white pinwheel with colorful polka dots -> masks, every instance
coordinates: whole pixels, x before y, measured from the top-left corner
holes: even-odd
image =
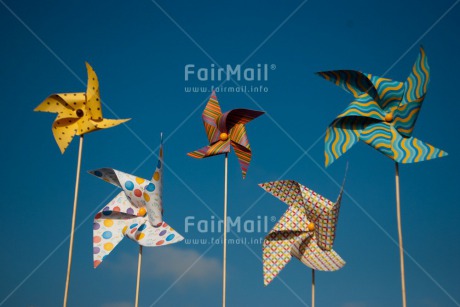
[[[103,168],[91,171],[89,173],[123,189],[123,190],[99,212],[95,216],[93,227],[93,241],[94,267],[96,268],[125,236],[143,246],[161,246],[176,243],[184,239],[183,237],[163,221],[162,193],[163,165],[163,151],[161,147],[160,152],[160,158],[155,172],[151,181],[138,177],[110,168]]]

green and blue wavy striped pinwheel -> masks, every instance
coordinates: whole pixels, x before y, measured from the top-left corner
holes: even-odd
[[[405,82],[396,81],[352,70],[343,70],[319,72],[318,75],[342,88],[353,95],[355,99],[327,128],[325,140],[325,165],[329,166],[331,164],[360,140],[376,149],[398,163],[412,163],[447,156],[447,153],[413,137],[412,133],[426,93],[430,75],[430,70],[425,52],[422,48],[409,76]]]

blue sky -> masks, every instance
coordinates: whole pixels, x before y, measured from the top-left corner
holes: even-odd
[[[413,135],[450,153],[448,157],[400,167],[404,243],[406,251],[407,301],[412,306],[459,306],[460,300],[460,252],[458,218],[459,130],[457,124],[460,108],[457,98],[460,45],[458,38],[460,14],[459,1],[313,1],[231,1],[170,2],[145,0],[132,2],[48,1],[44,2],[0,0],[0,23],[1,27],[0,72],[4,127],[0,132],[3,158],[2,203],[4,214],[0,244],[0,306],[58,306],[62,301],[65,277],[78,145],[76,138],[62,156],[50,131],[54,115],[34,113],[33,109],[51,93],[85,91],[87,60],[98,74],[105,118],[133,118],[125,125],[87,135],[85,140],[70,293],[69,306],[91,306],[114,307],[130,306],[134,300],[137,245],[125,239],[95,271],[92,265],[92,216],[119,191],[88,174],[86,170],[108,166],[149,179],[155,168],[160,131],[165,133],[165,220],[186,238],[219,238],[217,233],[201,234],[195,226],[185,231],[186,217],[210,221],[223,215],[223,157],[216,157],[200,161],[185,155],[207,143],[200,116],[210,93],[186,93],[185,86],[218,87],[219,81],[185,80],[184,67],[188,64],[206,68],[244,63],[243,68],[269,64],[268,80],[237,82],[248,87],[262,85],[268,93],[217,93],[223,111],[235,108],[263,109],[267,114],[251,122],[247,127],[254,158],[243,181],[235,155],[229,155],[229,216],[245,221],[268,217],[268,231],[285,210],[285,205],[259,188],[258,183],[280,179],[294,179],[335,201],[347,161],[350,167],[334,249],[348,262],[341,271],[317,274],[317,306],[368,307],[400,305],[400,288],[393,162],[361,142],[328,168],[324,168],[323,142],[326,126],[350,103],[350,95],[313,74],[318,70],[355,69],[404,81],[423,43],[431,69],[431,83]],[[215,306],[221,304],[221,245],[203,244],[181,244],[144,250],[140,306]],[[230,245],[228,249],[228,306],[308,306],[310,299],[310,270],[294,259],[267,288],[262,283],[261,244]],[[265,231],[237,234],[241,237],[261,239]],[[237,86],[231,80],[221,86]]]

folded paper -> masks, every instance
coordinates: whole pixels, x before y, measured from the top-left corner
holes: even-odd
[[[263,114],[265,112],[246,109],[235,109],[222,114],[215,92],[213,92],[202,115],[204,126],[210,145],[204,147],[195,151],[188,153],[188,155],[194,158],[205,158],[230,152],[230,145],[232,146],[239,161],[244,179],[246,175],[252,154],[245,127],[247,123]]]
[[[162,188],[163,190],[163,150],[161,146],[160,151],[160,156],[156,170],[151,180],[148,180],[109,168],[103,168],[88,172],[122,189],[122,191],[99,212],[95,215],[93,227],[93,241],[94,267],[96,268],[125,236],[141,245],[153,247],[166,245],[176,243],[184,238],[167,224],[163,219]]]
[[[34,109],[34,111],[57,113],[58,115],[53,123],[52,130],[56,141],[63,154],[75,135],[83,135],[87,133],[116,126],[130,119],[122,119],[116,120],[103,118],[101,107],[101,103],[99,91],[99,84],[97,76],[95,72],[90,65],[86,63],[88,78],[86,93],[68,93],[54,94],[45,99],[41,104]]]
[[[427,57],[422,47],[420,53],[406,82],[395,81],[373,75],[351,70],[344,70],[319,72],[318,75],[342,88],[353,95],[355,99],[327,128],[325,140],[325,163],[327,167],[360,140],[371,146],[395,161],[399,163],[413,163],[446,156],[447,153],[413,137],[412,133],[427,91],[430,74]]]
[[[342,195],[343,187],[336,202],[334,203],[304,186],[292,180],[282,180],[260,184],[259,186],[288,205],[288,209],[265,238],[263,248],[263,260],[264,284],[268,285],[294,256],[311,269],[323,271],[335,271],[345,266],[345,261],[332,249],[334,241]]]

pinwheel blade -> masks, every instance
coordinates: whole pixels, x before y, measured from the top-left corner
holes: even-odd
[[[122,188],[126,195],[131,201],[134,206],[138,208],[143,207],[148,198],[150,198],[149,192],[154,190],[151,182],[145,179],[128,174],[114,169],[108,168],[103,168],[99,169],[93,170],[87,172],[101,179],[118,187]]]
[[[114,169],[110,168],[99,168],[101,169],[92,170],[88,171],[88,173],[97,177],[105,181],[123,189],[122,182],[119,177],[119,175],[122,176],[126,175],[126,177],[132,177],[132,175],[118,171]]]
[[[67,115],[63,117],[69,117],[69,115],[73,115],[70,117],[77,117],[75,110],[79,109],[83,107],[86,100],[85,93],[65,93],[61,94],[55,94],[51,95],[45,99],[42,103],[35,108],[34,111],[43,112],[58,113],[58,116],[63,112]]]
[[[260,187],[280,200],[285,203],[289,206],[296,205],[300,206],[304,206],[304,199],[300,188],[300,184],[295,181],[291,180],[282,180],[278,181],[270,182],[259,184]]]
[[[331,250],[335,239],[336,226],[338,221],[338,217],[340,206],[340,202],[334,203],[323,196],[308,188],[302,185],[299,185],[303,196],[305,205],[304,204],[306,218],[309,221],[314,223],[315,227],[314,226],[315,237],[320,247],[325,250]]]
[[[244,124],[236,124],[231,130],[230,137],[232,146],[239,161],[242,172],[243,178],[244,179],[246,175],[251,159],[252,154],[247,136],[246,130]]]
[[[222,154],[230,152],[230,142],[228,141],[222,142],[224,141],[219,141],[214,144],[209,146],[206,146],[195,151],[187,153],[188,156],[199,159]]]
[[[286,265],[291,259],[291,249],[292,245],[295,241],[295,238],[301,233],[290,231],[283,231],[279,232],[275,231],[276,232],[270,232],[265,238],[263,246],[263,264],[264,284],[267,285],[273,280]]]
[[[332,208],[334,204],[330,200],[301,184],[298,184],[300,189],[301,194],[303,199],[303,206],[306,212],[304,213],[309,221],[316,222],[324,213],[328,211]]]
[[[272,232],[283,232],[287,231],[302,232],[308,232],[308,227],[307,227],[310,222],[307,217],[305,207],[297,205],[293,205],[288,207],[286,211],[275,225],[271,231]]]
[[[159,195],[161,195],[162,190],[163,176],[163,169],[164,155],[163,157],[164,151],[163,147],[162,138],[161,140],[159,152],[159,158],[154,172],[152,177],[151,182],[154,182],[158,186],[156,190]]]
[[[393,114],[394,118],[393,123],[394,128],[404,137],[408,137],[412,136],[413,130],[425,96],[419,98],[407,103],[401,105],[396,108]]]
[[[222,114],[221,108],[220,108],[215,91],[213,91],[209,100],[203,112],[202,117],[205,129],[208,139],[211,144],[219,140],[219,132],[217,127],[217,123],[218,119]]]
[[[87,88],[86,95],[85,120],[82,120],[80,132],[82,134],[87,133],[101,129],[110,128],[121,124],[130,120],[131,119],[107,119],[103,118],[99,88],[99,83],[98,78],[95,72],[88,62],[86,62],[86,66],[88,75]]]
[[[368,94],[372,98],[378,102],[378,95],[376,94],[376,90],[373,83],[368,79],[366,75],[358,71],[352,70],[337,70],[335,71],[331,71],[317,72],[316,74],[321,77],[331,82],[340,87],[346,91],[350,93],[356,98],[363,96],[364,94]]]
[[[99,88],[99,84],[97,76],[90,64],[86,62],[87,74],[88,74],[87,89],[86,93],[87,105],[87,110],[90,114],[91,119],[96,120],[102,120],[102,114],[100,97]]]
[[[391,141],[392,137],[392,130],[391,126],[387,123],[383,122],[378,122],[376,123],[369,124],[366,128],[361,131],[360,138],[362,141],[389,157],[393,159],[393,153]]]
[[[129,238],[139,244],[143,246],[154,247],[162,246],[172,244],[182,241],[184,238],[166,223],[164,221],[160,226],[156,227],[152,226],[144,216],[144,218],[136,218],[130,221],[131,223],[125,234]]]
[[[339,197],[339,201],[335,203],[329,203],[326,205],[319,205],[324,208],[328,206],[328,210],[324,210],[323,214],[317,219],[315,229],[315,236],[318,244],[322,249],[327,251],[332,250],[333,245],[335,240],[338,220],[340,208],[341,201],[341,197]]]
[[[389,112],[400,104],[404,91],[404,83],[385,78],[370,74],[367,74],[367,76],[375,86],[379,98],[378,102],[382,110]]]
[[[232,145],[239,162],[241,170],[242,170],[242,174],[243,180],[246,176],[247,172],[251,158],[252,154],[251,150],[237,143],[233,142],[232,141]]]
[[[123,230],[127,230],[131,217],[133,216],[113,211],[102,211],[97,213],[94,220],[93,229],[93,250],[94,268],[96,268],[104,259],[118,244],[124,238]]]
[[[306,219],[305,208],[302,206],[294,203],[287,208],[287,210],[275,225],[268,235],[265,238],[263,249],[264,283],[267,286],[278,274],[291,259],[291,249],[296,237],[306,231],[308,231],[307,226],[310,222]],[[275,186],[281,187],[285,184],[278,181],[279,182],[268,183],[259,185],[267,191],[271,190]]]
[[[327,251],[322,250],[318,245],[314,237],[308,238],[309,234],[303,234],[298,236],[292,246],[291,252],[293,256],[298,259],[307,266],[315,270],[324,271],[335,271],[341,268],[345,265],[345,261],[333,250]]]
[[[76,123],[78,124],[77,135],[81,135],[92,132],[98,130],[97,126],[94,121],[91,120],[89,116],[86,116],[77,121],[79,122]]]
[[[134,217],[139,215],[139,208],[132,204],[131,200],[127,197],[124,191],[122,191],[114,198],[103,208],[101,212],[103,213],[107,211],[111,211],[115,212],[124,213],[130,215]]]
[[[73,118],[63,118],[53,122],[52,131],[55,139],[62,153],[64,153],[67,148],[70,144],[74,137],[78,128],[77,119]]]
[[[327,167],[357,143],[359,139],[361,131],[372,121],[370,120],[357,117],[345,117],[336,119],[326,130],[325,143],[325,166]]]
[[[429,144],[412,137],[409,138],[403,137],[394,129],[392,129],[392,142],[393,160],[399,163],[414,163],[433,159],[443,157],[449,155],[444,151],[436,148]]]
[[[426,94],[430,78],[430,70],[427,57],[423,47],[421,47],[420,52],[414,64],[411,72],[404,84],[405,90],[402,102],[404,104],[414,101],[422,97]]]
[[[317,228],[316,237],[319,245],[322,249],[327,251],[332,250],[336,235],[338,220],[346,179],[347,174],[348,170],[348,163],[347,163],[344,177],[339,194],[336,201],[325,214],[321,218],[318,223],[319,227]]]
[[[225,113],[219,118],[218,123],[218,127],[221,132],[227,132],[231,130],[234,126],[239,124],[244,125],[248,123],[254,119],[264,114],[266,112],[247,109],[234,109]]]
[[[163,149],[162,138],[161,140],[159,152],[159,157],[156,168],[151,180],[148,184],[144,189],[144,198],[146,202],[147,215],[149,220],[150,224],[154,226],[160,226],[163,222],[163,202],[162,198],[163,184]]]
[[[97,128],[98,129],[104,129],[114,127],[126,122],[130,120],[131,119],[103,119],[99,121],[92,121],[92,122]]]
[[[379,104],[373,98],[366,94],[364,94],[348,105],[348,107],[337,117],[339,118],[349,116],[358,117],[362,117],[363,119],[367,119],[384,120],[386,114],[381,108]]]

